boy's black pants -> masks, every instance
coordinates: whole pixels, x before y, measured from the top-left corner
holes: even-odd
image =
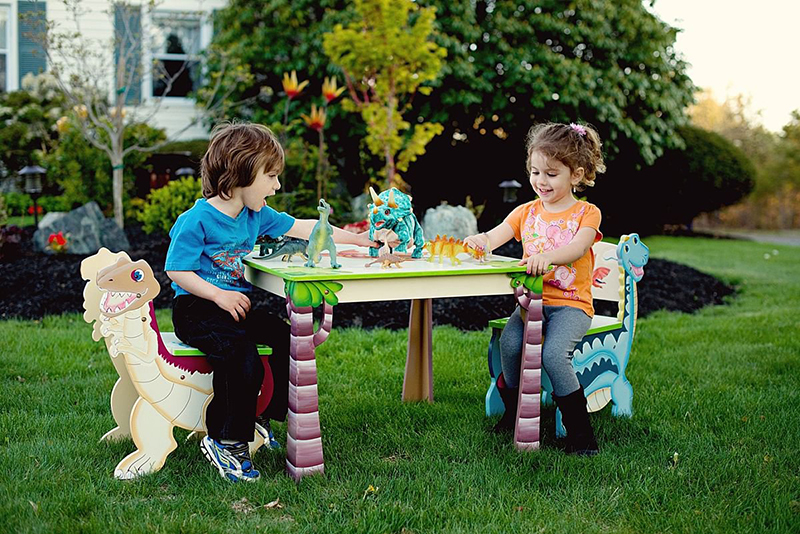
[[[256,344],[268,344],[273,350],[268,359],[274,386],[271,402],[261,415],[267,418],[282,421],[286,419],[288,404],[288,366],[290,326],[279,317],[263,309],[250,309],[245,318],[236,323],[230,313],[220,308],[214,302],[192,295],[180,295],[173,302],[173,323],[177,337],[182,341],[204,352],[213,370],[213,384],[214,396],[206,411],[206,424],[209,436],[214,439],[227,439],[247,442],[253,440],[257,400],[265,370],[256,348]]]

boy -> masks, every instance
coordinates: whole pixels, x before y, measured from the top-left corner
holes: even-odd
[[[232,480],[256,481],[260,476],[249,457],[248,442],[254,439],[257,399],[265,371],[255,344],[267,343],[274,349],[268,361],[274,384],[273,396],[261,419],[285,420],[288,406],[288,361],[290,328],[282,319],[264,310],[252,309],[247,293],[252,287],[244,278],[243,257],[252,250],[259,235],[267,234],[274,237],[284,235],[307,239],[317,221],[296,219],[267,207],[265,199],[280,189],[279,175],[284,167],[284,151],[274,134],[266,127],[250,123],[234,124],[226,123],[216,127],[201,165],[203,196],[193,207],[180,215],[170,232],[171,241],[164,268],[176,293],[173,311],[174,332],[182,341],[203,351],[213,369],[213,398],[206,410],[207,435],[201,442],[202,452],[224,477]],[[365,234],[355,234],[334,227],[334,242],[376,246]],[[267,423],[266,427],[271,447],[279,447]]]

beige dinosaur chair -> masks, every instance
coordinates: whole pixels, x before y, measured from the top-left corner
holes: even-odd
[[[102,247],[98,253],[81,261],[81,276],[86,282],[84,290],[84,320],[93,325],[92,337],[96,342],[103,338],[119,377],[111,393],[111,410],[117,426],[103,436],[100,440],[114,440],[131,436],[137,448],[115,467],[114,476],[119,479],[130,479],[162,469],[167,457],[177,446],[172,433],[175,426],[197,432],[205,432],[205,410],[212,396],[212,370],[203,356],[176,356],[165,343],[165,338],[173,346],[180,346],[173,334],[160,335],[152,302],[160,291],[160,286],[148,264],[143,260],[133,262],[125,252],[113,253]],[[273,387],[271,373],[266,372],[256,412],[264,411],[271,398]],[[264,444],[267,431],[257,424],[256,431],[250,445],[251,454]],[[269,348],[259,348],[265,363]]]

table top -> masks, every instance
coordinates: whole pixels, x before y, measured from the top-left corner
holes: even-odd
[[[457,256],[461,263],[453,265],[447,257],[440,263],[436,261],[432,262],[426,257],[404,261],[398,266],[383,268],[377,258],[369,258],[367,249],[353,245],[339,245],[337,249],[337,262],[343,266],[338,269],[330,269],[330,259],[325,252],[319,263],[323,266],[311,268],[304,266],[305,262],[298,256],[290,263],[277,258],[266,260],[254,259],[252,253],[245,258],[245,277],[254,285],[279,296],[285,295],[285,284],[301,282],[339,282],[345,287],[337,293],[339,302],[367,302],[371,301],[459,297],[506,294],[513,293],[510,275],[525,272],[525,266],[518,265],[519,259],[493,255],[486,262],[480,262],[463,253]]]
[[[338,269],[330,269],[330,259],[326,250],[316,268],[305,267],[305,260],[298,256],[290,262],[283,261],[278,257],[268,260],[254,259],[255,251],[244,259],[244,263],[253,269],[276,276],[288,281],[362,280],[367,279],[409,278],[487,274],[520,273],[525,272],[525,266],[518,265],[519,259],[495,255],[491,255],[488,261],[480,262],[461,252],[457,257],[461,264],[453,264],[449,258],[444,258],[442,262],[430,261],[427,255],[419,259],[413,259],[407,254],[395,254],[404,258],[402,263],[384,269],[377,258],[368,257],[368,249],[354,245],[338,245],[337,250],[337,262],[343,266]]]

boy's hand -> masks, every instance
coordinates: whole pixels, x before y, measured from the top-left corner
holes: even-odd
[[[355,234],[355,244],[359,246],[365,247],[369,247],[380,248],[381,244],[369,238],[369,230],[361,233]]]
[[[378,243],[377,247],[380,248],[381,245],[387,245],[391,248],[396,248],[400,243],[399,237],[397,235],[393,230],[383,229],[381,230],[377,230],[374,235],[375,239]]]
[[[222,309],[229,312],[232,316],[237,323],[241,318],[244,319],[251,306],[249,298],[241,292],[228,290],[220,290],[213,301]]]
[[[542,275],[550,271],[552,267],[552,263],[547,253],[541,254],[534,254],[525,259],[519,261],[518,265],[527,265],[526,270],[528,274],[532,274],[537,276]]]

